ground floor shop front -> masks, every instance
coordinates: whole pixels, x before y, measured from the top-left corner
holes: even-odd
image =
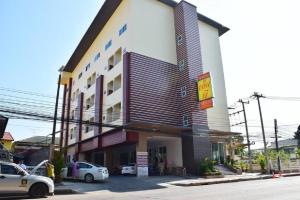
[[[197,162],[193,159],[194,153],[185,150],[192,148],[185,146],[190,143],[185,142],[186,139],[180,134],[149,132],[127,132],[122,130],[107,135],[100,138],[96,138],[91,141],[73,146],[68,148],[67,156],[69,162],[72,158],[76,158],[81,161],[85,161],[108,167],[110,174],[119,174],[121,166],[132,164],[135,164],[138,176],[159,175],[167,174],[182,175],[185,173],[195,173],[195,171],[191,171],[185,166],[191,163],[187,163],[192,161],[194,166],[197,170]],[[204,151],[209,153],[206,157],[213,159],[218,163],[222,164],[229,153],[228,150],[228,139],[214,137],[209,140],[208,148]]]

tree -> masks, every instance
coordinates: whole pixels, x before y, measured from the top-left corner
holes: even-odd
[[[294,135],[294,138],[298,140],[298,147],[300,147],[300,125],[299,125],[297,130]]]

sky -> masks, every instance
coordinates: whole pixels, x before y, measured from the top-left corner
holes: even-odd
[[[268,143],[273,141],[274,130],[273,119],[278,118],[279,134],[284,138],[292,137],[299,121],[300,107],[300,98],[291,98],[287,101],[277,97],[300,97],[300,91],[297,86],[300,62],[299,58],[300,46],[300,29],[297,22],[300,17],[299,4],[297,0],[211,0],[187,0],[197,6],[198,12],[213,19],[230,28],[230,31],[221,36],[220,40],[228,103],[231,107],[240,98],[248,99],[255,90],[270,98],[261,99],[261,103]],[[24,94],[23,98],[29,96],[33,100],[54,103],[57,85],[58,69],[67,62],[85,32],[102,5],[103,0],[42,0],[29,0],[25,1],[9,0],[0,0],[0,7],[0,65],[1,69],[0,100],[1,106],[1,94],[11,95],[20,93],[6,91],[7,88],[18,90],[35,92],[35,94]],[[12,119],[8,123],[7,131],[11,131],[16,141],[34,135],[46,135],[52,132],[52,124],[43,122],[36,122]],[[246,110],[251,138],[258,146],[261,141],[261,133],[257,103],[254,99],[250,99],[250,104],[246,106]],[[243,115],[236,115],[231,118],[233,123],[243,122]],[[232,131],[244,132],[244,125],[233,127]],[[237,107],[232,113],[241,109]],[[45,96],[37,96],[41,94]]]

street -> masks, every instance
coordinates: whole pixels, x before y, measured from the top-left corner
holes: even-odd
[[[50,200],[70,200],[107,199],[119,199],[126,200],[139,199],[137,200],[146,199],[166,200],[169,199],[175,200],[194,199],[225,200],[261,200],[259,199],[267,200],[276,199],[287,200],[300,199],[299,194],[299,190],[300,176],[296,177],[292,177],[273,179],[262,180],[241,182],[220,184],[203,186],[183,187],[179,187],[165,184],[167,185],[163,188],[157,189],[141,190],[137,187],[135,191],[125,192],[120,192],[112,191],[111,188],[108,190],[93,191],[82,194],[70,195],[58,195],[47,198]]]

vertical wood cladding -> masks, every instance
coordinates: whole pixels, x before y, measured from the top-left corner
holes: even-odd
[[[103,104],[103,91],[104,77],[105,76],[101,75],[96,79],[96,84],[95,101],[95,122],[101,124],[102,124],[103,120],[102,122]],[[101,133],[102,131],[102,126],[98,127],[99,126],[94,126],[94,135],[97,135]]]
[[[183,60],[185,65],[183,70],[179,74],[179,81],[180,87],[186,86],[187,90],[187,94],[185,98],[181,98],[181,102],[180,113],[188,115],[189,121],[189,126],[195,125],[198,126],[207,126],[207,115],[206,111],[200,110],[199,103],[197,100],[197,84],[198,75],[203,74],[203,68],[201,55],[200,40],[197,13],[196,7],[184,1],[182,1],[176,6],[174,15],[175,19],[175,27],[176,39],[180,34],[182,37],[182,41],[181,45],[177,45],[177,59],[178,63]]]
[[[125,112],[129,113],[129,115],[125,115],[127,121],[134,122],[143,122],[159,124],[179,126],[178,121],[178,96],[179,92],[177,84],[178,78],[178,71],[176,65],[168,63],[152,58],[135,53],[126,53],[124,62],[126,61],[124,65],[127,69],[124,75],[125,82],[124,87],[127,91],[128,97],[124,97],[125,103]]]
[[[211,156],[211,148],[207,133],[208,133],[207,113],[205,110],[201,110],[197,98],[197,83],[198,75],[203,74],[203,68],[201,55],[200,38],[198,23],[197,12],[196,7],[182,0],[175,8],[174,11],[175,31],[177,40],[176,43],[177,59],[178,63],[184,61],[184,68],[179,73],[179,82],[180,87],[186,87],[187,92],[186,96],[180,99],[180,114],[188,116],[188,126],[192,128],[192,134],[182,136],[183,164],[186,168],[188,173],[197,173],[197,167],[200,159]],[[180,45],[178,41],[179,36],[181,40]]]

